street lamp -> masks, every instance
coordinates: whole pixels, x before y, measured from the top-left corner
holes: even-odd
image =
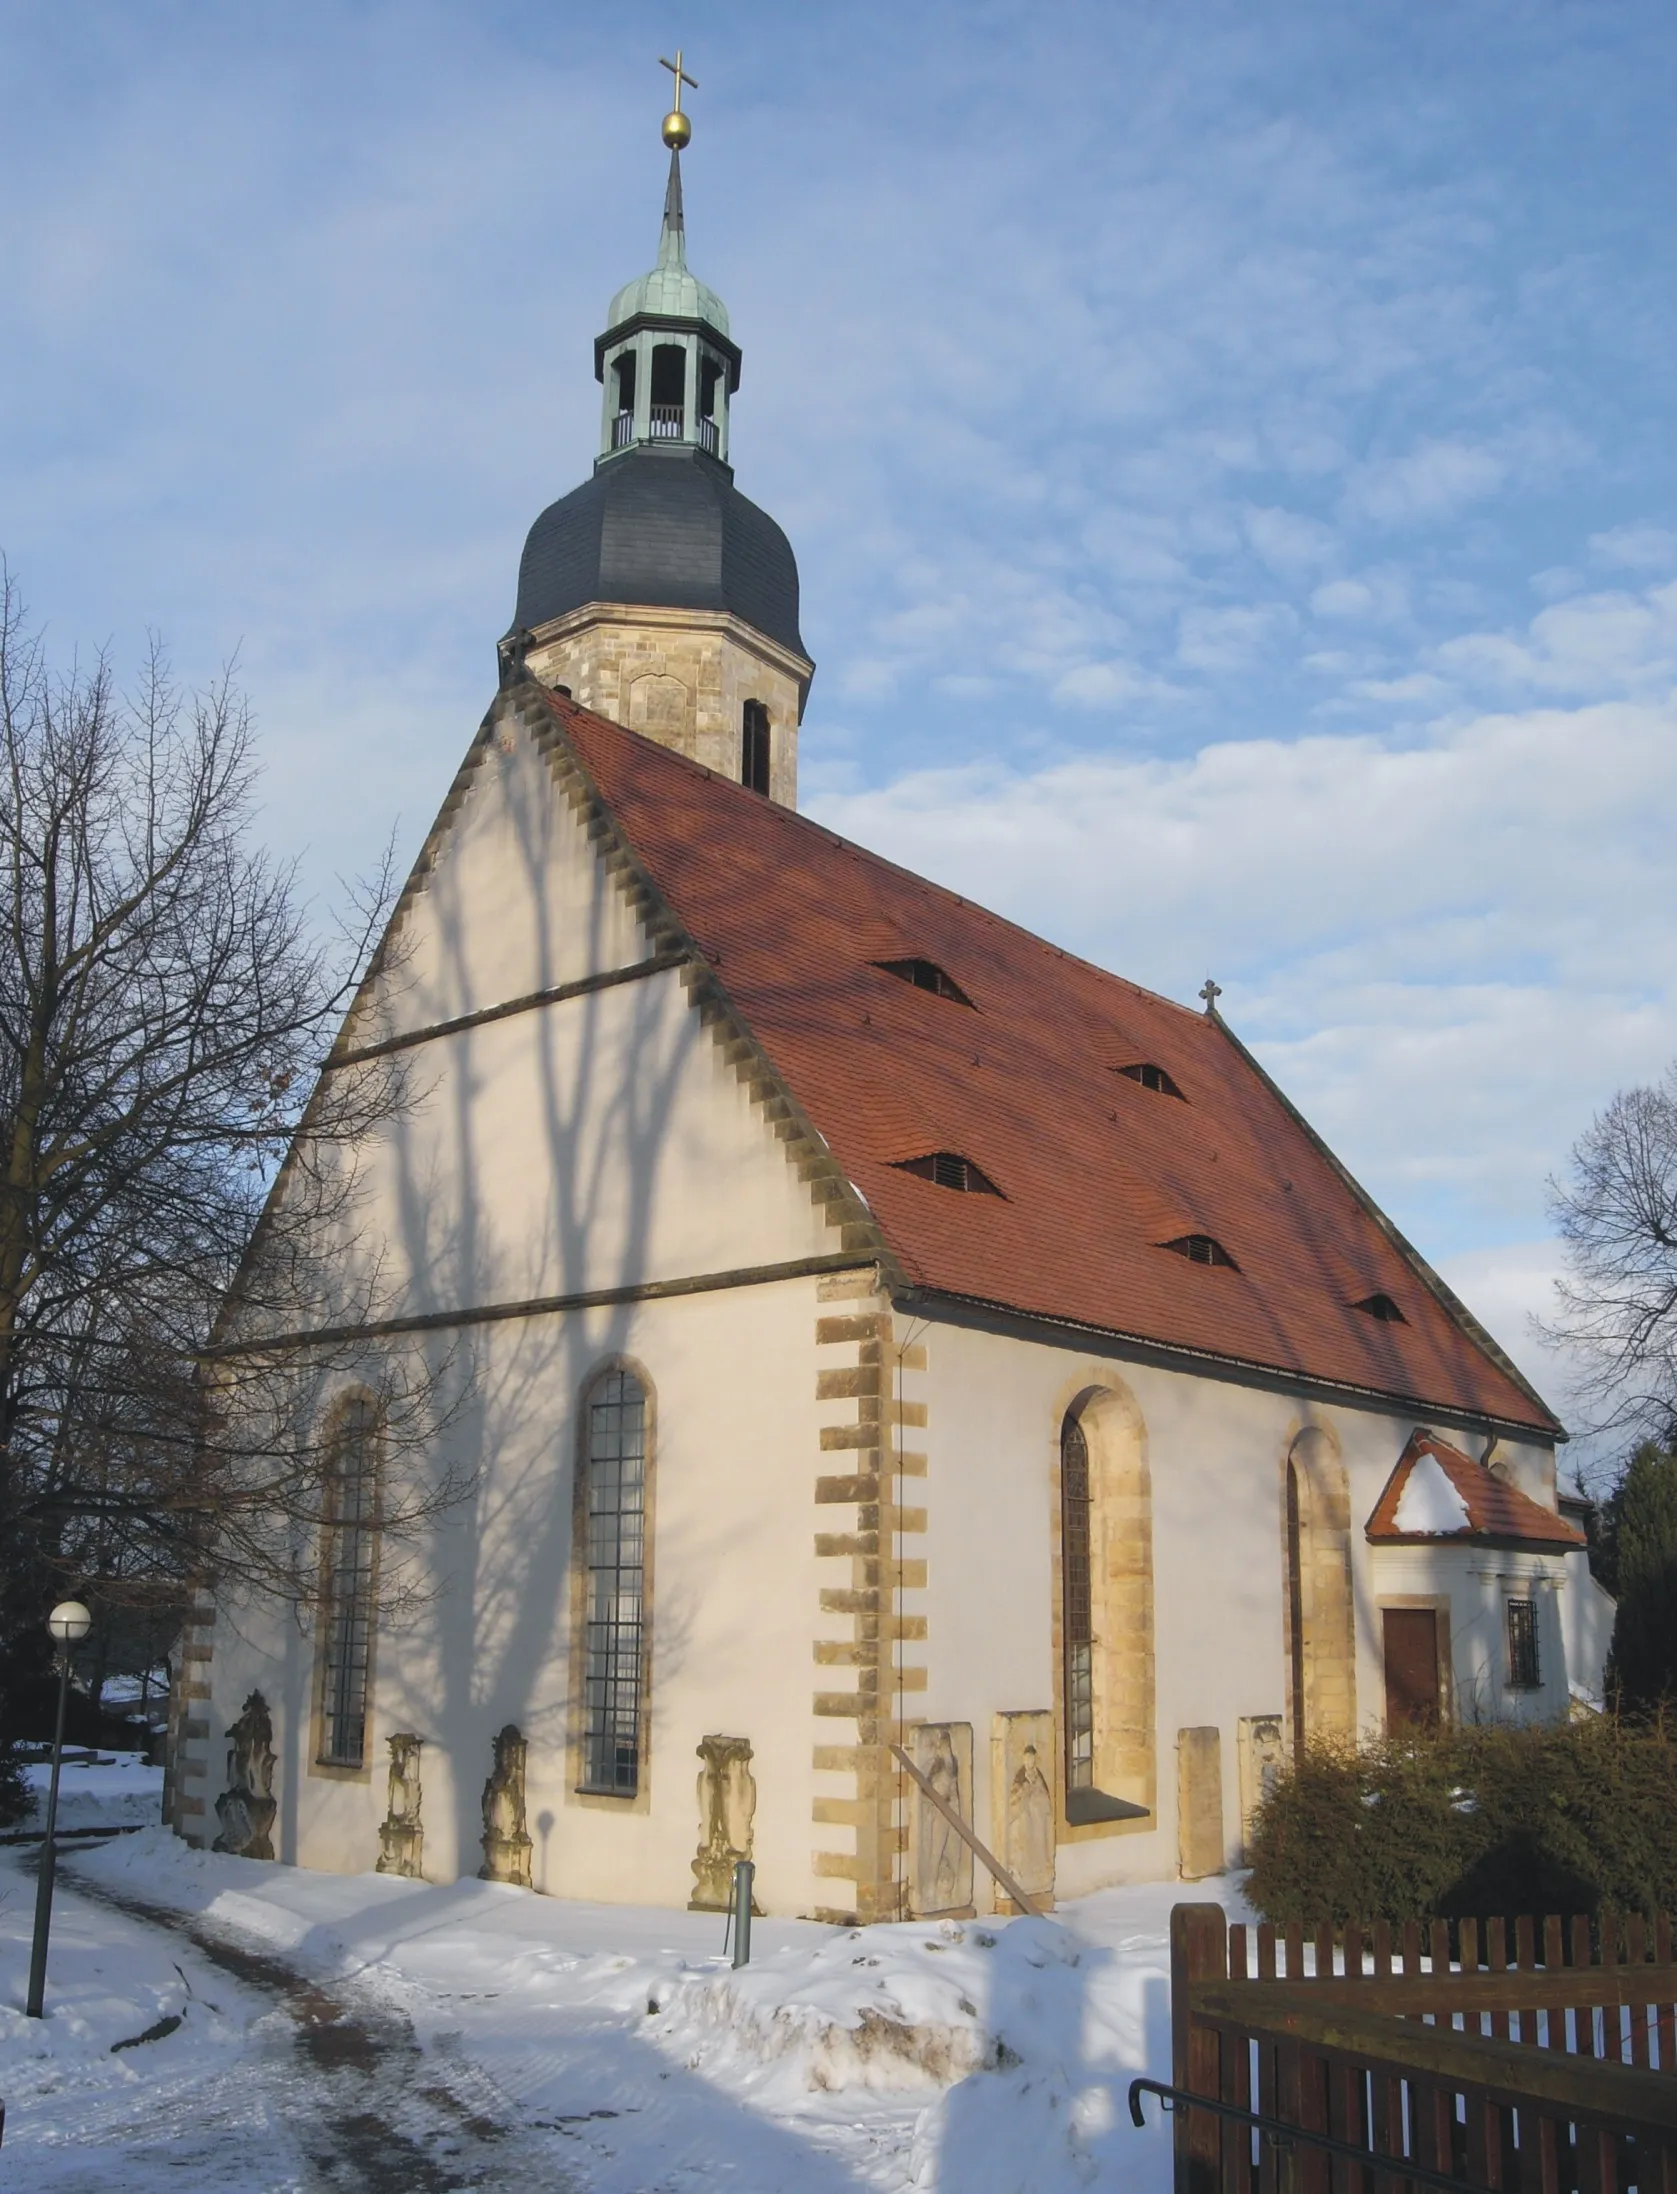
[[[87,1636],[93,1622],[89,1609],[79,1601],[69,1600],[55,1605],[48,1618],[48,1629],[57,1646],[60,1680],[44,1839],[39,1867],[34,1930],[26,2009],[28,2017],[42,2018],[49,1931],[55,1868],[55,1828],[72,1648]]]

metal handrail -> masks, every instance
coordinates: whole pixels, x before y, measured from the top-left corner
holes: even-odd
[[[1151,2093],[1160,2098],[1168,2115],[1181,2108],[1201,2109],[1259,2130],[1279,2149],[1301,2142],[1349,2160],[1381,2177],[1396,2178],[1439,2190],[1439,2194],[1485,2194],[1467,2182],[1420,2165],[1225,2102],[1189,2092],[1148,2078],[1136,2078],[1129,2084],[1128,2099],[1132,2123],[1139,2128],[1146,2124],[1141,2095]]]

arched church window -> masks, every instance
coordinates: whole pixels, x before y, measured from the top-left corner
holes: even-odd
[[[681,345],[660,344],[653,349],[650,394],[650,431],[653,438],[679,439],[683,436],[687,352]]]
[[[1066,1786],[1068,1794],[1094,1788],[1093,1622],[1091,1560],[1091,1496],[1087,1440],[1076,1418],[1069,1413],[1063,1423],[1061,1445],[1062,1552]]]
[[[629,1372],[617,1370],[606,1373],[590,1390],[586,1412],[585,1482],[582,1505],[585,1575],[583,1789],[631,1797],[638,1790],[644,1698],[646,1395],[639,1381]]]
[[[352,1396],[338,1405],[327,1434],[326,1452],[319,1760],[324,1764],[360,1768],[366,1759],[368,1694],[374,1607],[379,1456],[376,1406],[368,1397]]]
[[[748,789],[766,796],[769,792],[771,752],[770,723],[766,706],[758,700],[746,700],[742,714],[741,783]]]
[[[1284,1487],[1286,1556],[1285,1611],[1290,1720],[1295,1744],[1354,1735],[1356,1725],[1354,1611],[1352,1595],[1350,1490],[1345,1466],[1328,1434],[1312,1427],[1295,1439],[1286,1461]]]
[[[1067,1411],[1060,1428],[1060,1589],[1061,1659],[1059,1691],[1065,1818],[1070,1827],[1091,1827],[1147,1820],[1155,1804],[1153,1623],[1150,1484],[1139,1417],[1118,1393],[1096,1389]]]

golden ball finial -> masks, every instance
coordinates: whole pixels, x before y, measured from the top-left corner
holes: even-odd
[[[675,151],[681,151],[691,140],[691,124],[686,114],[677,107],[666,115],[662,124],[662,138],[665,145]]]

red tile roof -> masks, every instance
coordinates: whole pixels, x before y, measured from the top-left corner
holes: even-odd
[[[1365,1527],[1368,1540],[1375,1543],[1422,1544],[1489,1542],[1560,1548],[1581,1547],[1587,1543],[1582,1531],[1431,1433],[1417,1430],[1410,1438]],[[1397,1512],[1405,1488],[1419,1459],[1433,1456],[1461,1498],[1468,1514],[1464,1525],[1451,1533],[1418,1532],[1398,1529]]]
[[[1554,1434],[1557,1422],[1467,1314],[1406,1248],[1223,1024],[1107,973],[646,739],[548,694],[559,727],[635,856],[868,1206],[912,1288]],[[1001,1195],[965,1195],[899,1169],[900,1162],[942,1150],[969,1157]],[[914,957],[929,958],[953,978],[973,1006],[914,987],[872,963]],[[1240,1269],[1201,1264],[1157,1246],[1196,1233],[1215,1237]],[[1118,1070],[1145,1061],[1164,1068],[1187,1102],[1147,1088]],[[1383,1323],[1352,1306],[1378,1291],[1393,1297],[1406,1322]]]

